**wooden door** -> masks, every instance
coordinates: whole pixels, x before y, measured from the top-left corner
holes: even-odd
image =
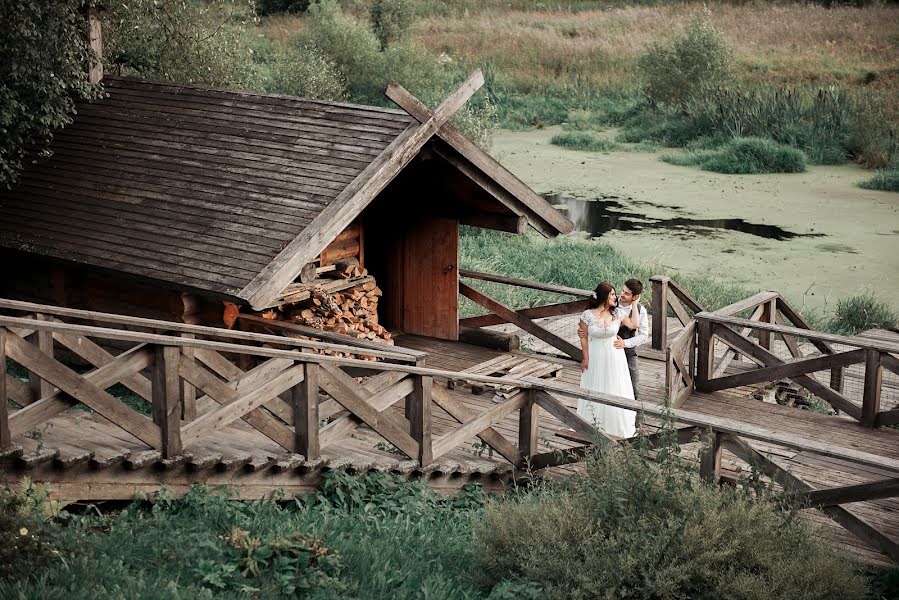
[[[403,290],[402,315],[402,330],[407,333],[452,340],[458,340],[458,288],[459,224],[457,220],[431,217],[420,217],[408,228],[403,250],[402,286]]]

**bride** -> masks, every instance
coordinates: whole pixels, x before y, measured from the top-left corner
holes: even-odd
[[[603,282],[597,286],[589,303],[590,308],[582,313],[580,317],[586,327],[588,335],[580,340],[583,353],[581,387],[591,390],[631,399],[635,398],[624,349],[613,347],[620,325],[639,330],[639,302],[633,302],[629,314],[616,310],[616,292],[611,284]],[[636,412],[585,400],[579,398],[577,411],[578,415],[609,435],[626,438],[636,434]]]

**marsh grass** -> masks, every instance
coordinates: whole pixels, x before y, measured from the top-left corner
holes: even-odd
[[[617,150],[621,148],[620,144],[608,139],[600,137],[595,134],[590,132],[572,131],[565,131],[554,135],[551,139],[552,144],[569,149],[593,152],[609,152]]]
[[[871,177],[858,183],[859,187],[866,189],[890,192],[899,192],[899,164],[897,164],[878,171]]]
[[[871,290],[851,297],[840,299],[837,304],[835,311],[828,324],[828,328],[833,332],[843,335],[853,335],[874,328],[895,328],[899,323],[899,315],[892,308],[889,303],[878,296]]]
[[[661,159],[672,164],[687,166],[698,166],[704,170],[732,174],[797,173],[806,171],[806,160],[804,154],[797,149],[762,138],[739,138],[726,143],[716,150],[697,149],[680,154],[663,154]]]

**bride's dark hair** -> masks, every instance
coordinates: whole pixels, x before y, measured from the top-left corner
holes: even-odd
[[[615,289],[610,283],[602,282],[597,285],[594,291],[594,297],[589,299],[589,307],[593,309],[606,306],[610,295]]]

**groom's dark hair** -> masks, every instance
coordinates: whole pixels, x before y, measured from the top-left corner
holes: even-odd
[[[635,295],[641,295],[643,291],[643,283],[638,279],[634,278],[630,278],[623,284]]]

